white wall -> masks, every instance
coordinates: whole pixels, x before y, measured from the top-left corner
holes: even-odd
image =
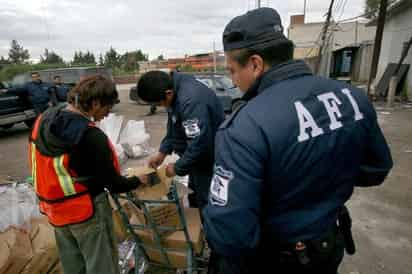
[[[334,27],[333,42],[333,50],[349,45],[365,41],[369,41],[374,40],[376,31],[376,27],[366,27],[365,23],[347,22],[349,23],[342,23]],[[307,24],[297,25],[290,26],[289,31],[289,39],[293,41],[297,47],[313,47],[315,43],[320,41],[320,35],[322,31],[323,27],[323,23],[311,23]]]
[[[407,41],[411,38],[412,34],[412,8],[409,8],[402,13],[390,18],[386,21],[383,38],[381,51],[378,68],[377,79],[380,79],[382,76],[388,63],[398,63],[403,49],[403,43]],[[407,79],[408,96],[412,99],[412,67],[411,67],[408,74]],[[404,64],[408,64],[412,65],[412,49],[411,49],[406,59],[405,58]]]

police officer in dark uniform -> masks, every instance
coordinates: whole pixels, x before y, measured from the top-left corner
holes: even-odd
[[[34,109],[37,115],[46,110],[50,106],[56,104],[56,98],[53,92],[51,84],[42,81],[38,72],[31,72],[31,81],[20,87],[16,87],[8,89],[6,93],[13,94],[19,96],[27,96]]]
[[[176,72],[168,73],[160,71],[152,71],[143,75],[138,82],[137,91],[140,98],[149,103],[166,107],[168,112],[167,133],[160,146],[159,152],[149,160],[149,165],[155,168],[162,164],[166,156],[174,152],[181,156],[174,164],[169,164],[166,169],[166,174],[170,177],[177,175],[182,176],[189,175],[189,185],[194,191],[194,195],[190,201],[191,206],[202,208],[207,204],[210,182],[213,174],[214,152],[214,138],[217,129],[224,119],[224,113],[222,105],[213,91],[192,76]]]
[[[293,60],[293,43],[284,36],[279,14],[272,8],[260,8],[234,18],[226,27],[223,34],[223,41],[228,69],[235,84],[245,93],[243,99],[245,103],[220,126],[216,135],[215,164],[208,205],[203,210],[205,232],[210,246],[219,256],[214,269],[217,273],[297,273],[335,274],[342,259],[345,245],[353,254],[349,218],[343,204],[350,199],[355,186],[374,186],[382,183],[393,165],[390,151],[378,124],[376,112],[363,91],[344,83],[313,75],[311,71],[303,61]]]
[[[56,74],[53,78],[53,82],[57,100],[59,102],[67,102],[67,95],[70,90],[70,87],[62,82],[61,76],[57,75]]]

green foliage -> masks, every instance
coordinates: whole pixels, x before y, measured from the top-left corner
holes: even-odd
[[[41,55],[39,64],[31,64],[26,61],[30,58],[29,51],[19,45],[17,41],[12,40],[8,58],[0,57],[0,81],[8,81],[18,74],[36,70],[71,67],[93,67],[97,65],[95,55],[89,51],[75,51],[73,59],[69,64],[65,64],[63,59],[55,52],[46,48],[43,55]],[[148,54],[144,54],[141,50],[137,50],[123,54],[119,54],[112,46],[104,55],[99,54],[98,61],[98,65],[107,67],[112,69],[114,75],[125,75],[133,73],[139,70],[138,62],[148,60]]]
[[[44,56],[40,56],[40,63],[43,64],[64,64],[64,62],[62,58],[57,54],[53,51],[49,51],[46,47],[44,54]]]
[[[99,60],[98,65],[100,66],[104,66],[104,60],[102,54],[99,54]]]
[[[148,57],[148,55],[142,54],[144,53],[140,50],[139,50],[131,52],[127,52],[121,56],[120,56],[119,60],[120,66],[124,71],[129,72],[139,71],[139,66],[138,62],[143,61],[147,61]]]
[[[68,67],[64,64],[14,64],[10,64],[12,65],[7,65],[0,69],[0,81],[10,81],[15,75],[31,71],[36,71],[40,70],[57,68],[61,68]]]
[[[119,67],[120,62],[120,56],[117,52],[113,47],[110,47],[109,52],[108,50],[105,54],[104,61],[105,66],[113,69]]]
[[[365,2],[365,9],[364,11],[366,15],[367,13],[366,17],[370,19],[374,19],[378,17],[380,5],[381,0],[364,0]],[[388,0],[388,7],[389,7],[395,3],[396,3],[397,0]]]
[[[190,65],[184,64],[186,65],[179,66],[179,70],[183,72],[195,72],[196,70]]]
[[[11,47],[8,54],[9,56],[9,61],[14,64],[22,64],[26,62],[30,57],[28,50],[23,48],[24,47],[20,46],[16,40],[12,40],[11,45]]]
[[[72,65],[77,66],[81,65],[86,64],[89,66],[95,66],[96,64],[96,62],[94,54],[88,51],[84,53],[81,51],[75,51],[74,55],[73,60],[71,63]]]

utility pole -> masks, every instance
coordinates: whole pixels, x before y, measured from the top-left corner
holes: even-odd
[[[358,21],[355,21],[355,44],[359,43],[358,42],[358,27],[359,29],[358,25]]]
[[[261,0],[258,0],[257,3],[259,9],[261,6]]]
[[[331,0],[329,8],[327,15],[327,18],[324,25],[321,41],[321,45],[319,48],[318,58],[316,63],[315,66],[315,73],[318,74],[319,72],[322,59],[322,55],[323,49],[325,45],[327,32],[330,24],[330,20],[332,15],[332,11],[334,3],[335,0]]]
[[[378,64],[379,60],[382,42],[384,27],[385,22],[386,18],[386,12],[387,8],[388,0],[381,0],[380,4],[379,15],[377,21],[377,27],[374,47],[373,56],[371,67],[370,76],[368,81],[367,94],[370,98],[371,94],[371,84],[375,77],[376,77]]]
[[[304,0],[304,10],[303,15],[304,13],[304,24],[305,22],[306,16],[307,4],[307,0]]]
[[[214,69],[214,73],[218,72],[217,71],[217,62],[216,58],[217,59],[216,53],[215,40],[213,43],[213,57]]]

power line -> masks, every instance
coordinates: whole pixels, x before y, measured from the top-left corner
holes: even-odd
[[[322,59],[322,53],[325,43],[327,32],[330,24],[330,20],[332,16],[332,11],[334,4],[335,0],[331,0],[329,8],[327,15],[327,18],[324,25],[322,36],[322,43],[319,49],[319,54],[317,62],[315,66],[315,72],[318,74]]]

